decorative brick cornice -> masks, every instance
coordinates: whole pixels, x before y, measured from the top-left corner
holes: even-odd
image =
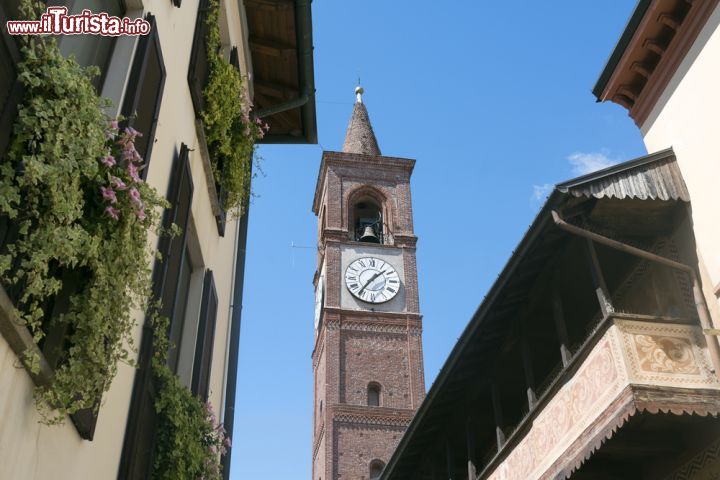
[[[406,409],[400,409],[351,405],[337,405],[330,408],[329,414],[332,419],[334,424],[340,423],[361,426],[368,426],[407,427],[410,423],[414,415],[414,410]]]
[[[415,249],[418,241],[418,237],[413,234],[409,234],[404,232],[394,233],[395,246],[402,248],[411,249]]]
[[[373,172],[373,176],[382,175],[383,172],[390,172],[401,173],[408,176],[412,173],[415,164],[415,160],[406,158],[369,155],[339,152],[324,151],[318,176],[313,203],[312,211],[318,216],[323,189],[329,166],[358,168],[358,165],[362,165],[369,171]]]
[[[382,322],[389,325],[391,324],[404,326],[407,325],[414,325],[421,326],[422,315],[418,313],[396,312],[366,311],[368,310],[353,310],[334,307],[325,307],[324,310],[327,314],[336,316],[343,326],[348,323],[352,323],[363,322],[371,324],[378,324]]]

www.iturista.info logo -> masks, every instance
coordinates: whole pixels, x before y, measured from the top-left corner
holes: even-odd
[[[96,14],[87,9],[76,15],[68,15],[68,7],[48,7],[46,13],[41,15],[40,20],[28,21],[7,21],[7,32],[12,35],[73,35],[84,34],[110,36],[137,35],[146,35],[150,32],[151,26],[149,22],[141,18],[135,19],[115,17],[103,12]]]

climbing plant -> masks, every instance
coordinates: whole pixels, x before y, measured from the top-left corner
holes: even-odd
[[[45,422],[56,423],[80,409],[94,407],[115,376],[118,362],[133,363],[133,331],[136,324],[134,312],[144,310],[150,291],[150,258],[148,231],[159,231],[159,211],[166,203],[138,174],[144,164],[134,145],[135,139],[142,134],[130,128],[121,129],[116,120],[110,120],[103,111],[110,104],[98,96],[90,80],[99,73],[96,68],[83,68],[72,58],[63,57],[52,37],[34,37],[23,41],[19,78],[25,90],[7,154],[0,166],[0,214],[17,228],[17,236],[0,258],[0,273],[4,284],[14,295],[17,317],[30,331],[36,344],[43,345],[48,331],[65,331],[64,341],[57,343],[54,376],[49,384],[36,387],[35,400]],[[42,5],[22,0],[22,12],[29,18],[35,18]],[[28,352],[23,360],[29,368],[38,371],[40,358]]]
[[[255,144],[267,131],[268,127],[258,118],[252,118],[252,104],[249,97],[246,84],[240,72],[226,60],[222,49],[219,25],[219,0],[210,0],[206,19],[208,26],[206,44],[209,67],[209,81],[203,92],[205,107],[202,115],[203,125],[215,179],[225,193],[224,208],[239,214],[245,209],[250,190],[252,171],[252,162],[255,157]]]
[[[152,478],[172,480],[195,479],[213,480],[222,478],[220,457],[231,444],[222,425],[218,422],[209,402],[204,403],[189,390],[167,366],[167,354],[169,346],[167,331],[168,321],[164,316],[153,320],[155,341],[152,365],[158,391],[155,405],[158,416],[156,438],[156,450]]]

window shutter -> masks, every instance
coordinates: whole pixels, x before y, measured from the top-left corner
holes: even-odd
[[[208,29],[206,20],[209,0],[200,0],[196,21],[190,60],[188,74],[188,81],[190,89],[192,101],[197,119],[200,115],[204,108],[203,90],[207,84],[209,76],[209,68],[206,43],[206,38],[208,33]]]
[[[155,403],[156,387],[151,368],[151,361],[153,353],[153,332],[149,320],[146,319],[140,348],[139,367],[136,373],[118,478],[129,479],[148,479],[152,469],[156,420]],[[183,144],[173,167],[167,197],[171,205],[165,212],[163,223],[166,228],[175,222],[182,230],[182,234],[173,238],[162,236],[157,249],[162,254],[162,261],[156,262],[153,275],[153,295],[155,299],[162,299],[163,305],[160,314],[168,316],[173,322],[172,313],[178,281],[179,266],[183,253],[193,191],[193,186],[190,171],[187,146]]]
[[[22,86],[18,78],[18,67],[21,57],[15,38],[7,33],[6,29],[7,21],[15,17],[12,2],[1,2],[0,7],[0,27],[2,31],[0,41],[0,108],[3,108],[0,112],[0,159],[4,158],[12,132],[12,127],[16,118],[18,105],[22,97]]]
[[[141,173],[144,180],[146,178],[162,101],[166,74],[157,28],[154,16],[147,14],[146,19],[150,22],[151,28],[150,33],[139,38],[122,110],[123,116],[127,118],[127,125],[133,127],[144,135],[136,140],[136,148],[145,161],[145,167]]]
[[[213,274],[211,270],[207,270],[204,279],[203,291],[194,362],[191,388],[194,394],[198,395],[202,400],[207,401],[209,394],[209,390],[214,341],[216,322],[218,303],[218,299],[214,282]]]
[[[163,275],[157,284],[157,296],[162,302],[160,315],[170,319],[169,338],[178,338],[184,320],[174,315],[178,291],[180,271],[182,266],[186,243],[186,234],[189,220],[193,191],[193,186],[188,157],[189,148],[182,144],[178,162],[171,178],[171,189],[168,196],[171,206],[165,219],[165,225],[168,229],[173,223],[179,227],[181,234],[173,238],[165,237],[165,243],[160,250],[163,259],[162,263],[164,270]],[[171,345],[168,355],[168,365],[174,372],[177,365],[177,345]]]

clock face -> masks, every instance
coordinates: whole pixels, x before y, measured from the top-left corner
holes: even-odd
[[[324,276],[319,276],[318,283],[316,291],[315,300],[314,325],[316,334],[319,326],[322,309],[324,289]]]
[[[399,292],[400,286],[400,281],[399,276],[395,269],[388,263],[375,257],[367,257],[356,260],[349,265],[345,273],[345,278],[346,286],[353,296],[365,302],[378,304],[386,302],[392,299]]]

